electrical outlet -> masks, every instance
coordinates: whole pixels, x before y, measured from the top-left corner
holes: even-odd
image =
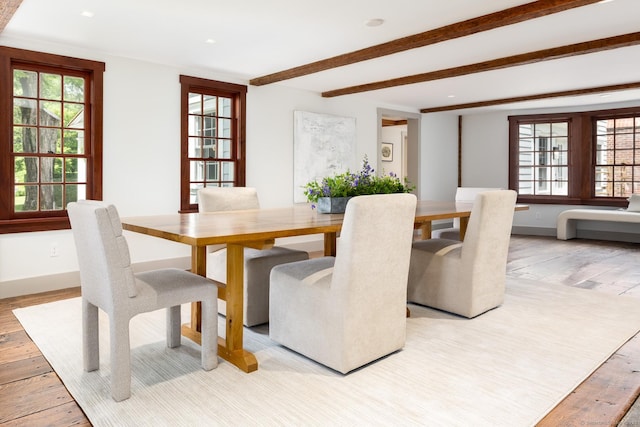
[[[58,257],[59,255],[59,248],[57,244],[58,243],[52,243],[50,246],[50,257]]]

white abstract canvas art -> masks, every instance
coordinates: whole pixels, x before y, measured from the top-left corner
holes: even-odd
[[[357,170],[356,159],[356,119],[354,118],[300,111],[294,111],[294,203],[302,203],[307,201],[303,188],[306,183],[349,170],[353,171]]]

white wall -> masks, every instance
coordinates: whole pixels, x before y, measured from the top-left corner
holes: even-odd
[[[106,62],[104,109],[104,200],[112,202],[118,207],[121,216],[151,215],[177,212],[179,208],[180,130],[180,74],[246,84],[247,82],[205,70],[197,70],[150,63],[42,43],[36,44],[0,35],[0,44],[9,46]],[[393,105],[374,105],[364,96],[342,97],[325,99],[314,93],[286,88],[278,84],[259,87],[249,87],[247,98],[247,185],[258,188],[262,208],[288,206],[293,202],[293,110],[299,110],[355,117],[357,129],[357,155],[360,160],[366,154],[373,165],[377,163],[377,107],[404,109]],[[75,285],[65,273],[78,271],[72,235],[69,229],[51,232],[0,234],[0,298]],[[165,259],[180,259],[191,256],[188,246],[133,233],[125,232],[129,242],[133,264]],[[49,257],[52,244],[58,248],[58,257]],[[62,277],[63,284],[56,282],[55,276]]]
[[[452,114],[436,113],[422,115],[422,142],[420,148],[420,190],[419,199],[432,200],[453,200],[458,184],[457,180],[458,160],[458,116]]]

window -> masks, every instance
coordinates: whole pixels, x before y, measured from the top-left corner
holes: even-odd
[[[0,135],[0,149],[2,153],[2,183],[0,187],[0,233],[49,230],[69,228],[66,210],[67,203],[81,199],[102,197],[102,85],[103,63],[2,47],[0,51],[0,65],[3,77],[0,81],[2,128],[7,130]]]
[[[595,170],[594,191],[596,197],[629,197],[632,193],[640,192],[640,117],[631,116],[619,118],[595,119],[595,126],[596,143],[595,152]]]
[[[184,76],[180,76],[181,92],[181,212],[197,211],[197,191],[202,188],[214,186],[221,187],[245,186],[245,120],[246,86]]]
[[[520,116],[510,116],[510,188],[519,192],[518,201],[526,203],[551,203],[626,206],[629,195],[640,190],[640,107],[633,108],[554,115]]]

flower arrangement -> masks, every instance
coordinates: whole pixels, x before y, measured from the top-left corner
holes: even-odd
[[[315,181],[311,181],[304,186],[304,192],[308,201],[312,203],[312,209],[321,197],[349,197],[361,195],[378,194],[405,193],[412,191],[414,187],[409,185],[407,181],[402,182],[396,174],[392,173],[382,176],[376,176],[374,170],[369,163],[366,155],[363,160],[362,168],[358,173],[353,173],[349,171],[329,177],[322,178],[321,182]]]

